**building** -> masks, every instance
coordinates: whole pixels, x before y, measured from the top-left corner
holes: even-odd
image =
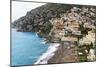
[[[70,41],[75,42],[73,41],[78,41],[78,37],[77,36],[67,35],[69,36],[65,36],[61,38],[61,41]]]

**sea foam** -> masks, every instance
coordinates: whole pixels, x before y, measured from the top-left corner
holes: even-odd
[[[38,60],[36,60],[38,61],[33,64],[47,64],[49,59],[53,57],[55,53],[55,52],[58,48],[60,44],[58,43],[50,43],[50,45],[48,49],[45,53],[42,54],[42,56],[40,56]]]

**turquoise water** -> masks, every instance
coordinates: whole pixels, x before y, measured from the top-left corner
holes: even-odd
[[[31,65],[36,62],[41,55],[45,52],[46,52],[47,48],[48,50],[48,45],[44,43],[42,42],[44,42],[43,39],[43,38],[38,37],[38,35],[36,33],[32,32],[16,32],[16,30],[12,30],[12,66],[19,65]]]

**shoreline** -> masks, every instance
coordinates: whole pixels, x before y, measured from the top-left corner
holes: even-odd
[[[59,49],[57,48],[61,45],[58,43],[52,43],[48,44],[50,45],[45,53],[42,54],[35,63],[32,64],[48,64],[48,62],[55,54],[55,52]]]

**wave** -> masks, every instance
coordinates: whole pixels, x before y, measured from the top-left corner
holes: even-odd
[[[40,56],[38,60],[36,60],[38,61],[33,64],[47,64],[49,59],[53,57],[55,54],[55,52],[58,48],[60,44],[58,43],[50,43],[50,45],[48,49],[45,53],[42,54],[42,56]]]

